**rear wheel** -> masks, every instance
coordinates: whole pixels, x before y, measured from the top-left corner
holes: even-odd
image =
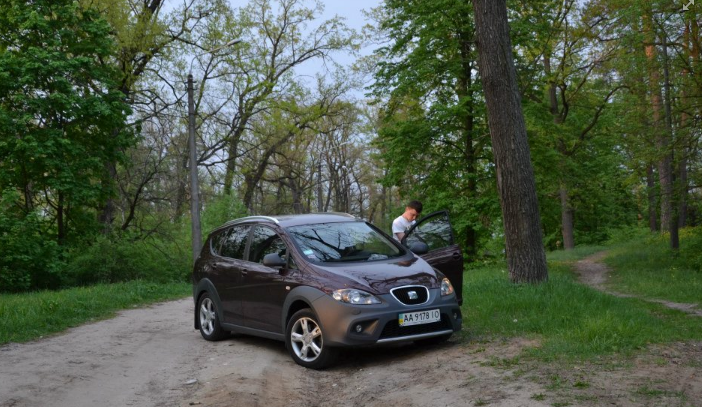
[[[219,315],[219,311],[216,306],[209,293],[205,293],[200,298],[198,305],[198,314],[200,331],[203,338],[209,341],[217,341],[225,338],[228,333],[221,328]]]
[[[336,358],[338,350],[325,346],[323,333],[316,316],[310,309],[304,309],[295,313],[287,324],[286,331],[286,345],[294,361],[298,364],[305,367],[315,369],[321,369],[330,365]]]

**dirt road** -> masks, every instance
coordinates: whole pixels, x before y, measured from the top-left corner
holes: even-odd
[[[529,397],[541,391],[540,386],[530,381],[505,381],[510,372],[474,362],[495,357],[481,347],[473,349],[473,356],[462,346],[449,343],[429,349],[406,346],[351,352],[343,356],[337,367],[321,372],[304,369],[293,363],[282,343],[239,335],[217,343],[205,342],[192,327],[192,300],[185,299],[122,312],[115,318],[74,328],[63,334],[25,344],[13,344],[0,348],[0,406],[51,406],[56,407],[115,406],[325,406],[352,402],[366,406],[462,406],[477,400],[500,400],[503,406],[548,406]],[[520,352],[521,344],[503,344],[499,357]]]
[[[702,342],[653,346],[632,360],[603,360],[585,364],[546,363],[519,356],[525,348],[539,346],[538,339],[501,340],[475,337],[467,324],[464,333],[471,340],[455,341],[429,348],[421,348],[411,345],[346,352],[336,367],[322,371],[308,370],[293,363],[282,343],[238,335],[217,343],[204,341],[192,327],[192,299],[183,300],[120,312],[115,318],[78,327],[59,335],[24,344],[13,344],[0,347],[0,407],[31,407],[131,406],[292,407],[347,405],[386,407],[463,406],[640,406],[681,406],[702,407]]]

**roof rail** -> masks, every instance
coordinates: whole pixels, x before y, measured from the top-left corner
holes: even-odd
[[[250,216],[238,219],[240,220],[238,221],[253,220],[257,220],[255,219],[261,220],[265,220],[273,222],[277,224],[279,224],[279,220],[273,217],[267,216],[253,215],[255,216]]]
[[[355,216],[348,213],[342,212],[317,212],[313,214],[324,215],[332,215],[343,216],[356,219],[359,218]]]

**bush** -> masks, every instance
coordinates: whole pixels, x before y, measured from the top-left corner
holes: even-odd
[[[61,250],[56,241],[47,238],[42,232],[40,216],[34,212],[24,214],[16,210],[14,203],[18,202],[18,194],[14,191],[5,191],[0,198],[0,292],[14,292],[37,288],[53,288],[62,284],[60,275],[64,264],[61,258]]]
[[[135,240],[128,237],[104,237],[100,236],[92,246],[74,251],[66,271],[66,283],[70,286],[85,285],[89,284],[123,282],[137,279],[162,283],[166,282],[187,281],[190,271],[190,260],[189,251],[171,241],[154,239],[142,240]]]
[[[215,197],[205,205],[202,214],[202,221],[203,241],[209,232],[228,221],[247,216],[247,210],[241,201],[235,196],[222,195]]]

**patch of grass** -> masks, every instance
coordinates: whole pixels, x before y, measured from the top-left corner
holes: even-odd
[[[685,393],[677,391],[662,390],[654,388],[647,385],[643,385],[637,389],[634,393],[643,396],[650,398],[670,397],[679,398],[683,398]]]
[[[613,289],[649,298],[653,298],[685,303],[696,303],[702,305],[702,249],[702,227],[681,229],[680,234],[680,247],[676,252],[669,248],[669,235],[649,235],[631,240],[611,248],[605,262],[613,269],[608,283]]]
[[[192,294],[192,285],[185,283],[169,283],[161,284],[138,281],[125,282],[127,283],[106,284],[55,291],[47,291],[19,294],[0,294],[0,345],[12,342],[24,342],[62,331],[89,321],[111,317],[119,310],[161,301],[182,298]]]
[[[550,382],[551,382],[547,387],[548,390],[555,390],[560,389],[563,385],[563,380],[559,375],[555,374],[550,377]]]
[[[547,253],[546,257],[549,262],[567,262],[579,260],[593,254],[603,251],[608,248],[604,246],[578,246],[571,250],[558,250]]]
[[[488,361],[482,362],[479,364],[482,366],[498,367],[500,368],[507,369],[512,368],[519,365],[520,360],[518,356],[511,358],[502,358],[494,356],[491,356]]]
[[[542,393],[539,393],[532,395],[531,398],[532,399],[539,401],[541,401],[545,400],[546,396],[546,395]]]
[[[702,318],[693,319],[679,312],[666,309],[662,306],[631,298],[619,298],[601,292],[579,283],[575,279],[568,263],[551,262],[549,266],[549,281],[539,285],[514,284],[509,281],[506,264],[496,264],[470,269],[465,273],[464,302],[464,332],[469,331],[471,339],[521,337],[537,339],[541,346],[528,352],[544,360],[576,359],[592,359],[601,355],[616,353],[628,354],[652,343],[692,340],[702,337]]]

